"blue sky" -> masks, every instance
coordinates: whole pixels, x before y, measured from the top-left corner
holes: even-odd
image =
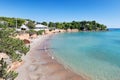
[[[43,21],[47,21],[47,22],[51,21],[56,22],[69,22],[75,20],[75,21],[90,20],[95,20],[100,23],[102,23],[108,26],[109,27],[119,27],[120,29],[120,0],[0,0],[0,16],[15,17],[31,19],[37,21],[41,22]]]

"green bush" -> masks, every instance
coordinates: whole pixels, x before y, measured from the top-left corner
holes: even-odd
[[[14,71],[9,71],[11,72],[6,73],[4,79],[6,80],[10,79],[8,80],[14,80],[18,75],[19,74]]]
[[[19,74],[13,71],[11,71],[7,72],[7,68],[8,66],[4,60],[3,57],[0,61],[1,66],[0,67],[0,78],[7,80],[9,79],[10,80],[14,80],[17,76]]]
[[[38,34],[36,33],[38,32],[32,29],[31,29],[28,31],[26,32],[30,34],[30,36],[34,34]]]
[[[15,29],[5,28],[7,29],[0,30],[0,52],[4,52],[5,53],[9,56],[12,61],[12,62],[17,61],[21,61],[21,57],[22,55],[27,53],[29,50],[29,48],[27,48],[22,40],[18,39],[12,38],[14,35],[15,34],[16,34],[14,30]],[[8,66],[4,60],[2,58],[0,61],[0,66],[1,64],[0,69],[0,78],[2,78],[6,80],[10,79],[8,80],[14,80],[15,78],[15,77],[19,74],[13,71],[7,72],[7,68]]]
[[[37,30],[37,35],[43,35],[41,34],[45,31],[43,30],[39,30],[38,32]]]

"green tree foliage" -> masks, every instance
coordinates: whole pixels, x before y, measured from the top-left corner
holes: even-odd
[[[10,57],[13,61],[20,60],[22,54],[25,54],[27,53],[29,49],[25,46],[23,41],[18,39],[12,38],[12,35],[14,35],[13,32],[14,34],[14,30],[8,29],[2,29],[4,30],[0,30],[0,45],[1,43],[0,48],[0,52],[3,52],[10,56]],[[21,54],[17,54],[16,52],[20,52]]]
[[[29,33],[30,36],[37,33],[38,32],[33,29],[31,29],[28,31],[26,32]]]
[[[0,28],[6,28],[7,26],[3,24],[0,24]]]
[[[16,35],[15,30],[16,29],[10,28],[7,28],[0,30],[0,39],[9,37],[10,36],[15,36]]]
[[[8,28],[7,28],[5,29],[0,30],[0,52],[6,53],[10,58],[11,61],[12,59],[12,62],[17,61],[21,61],[21,57],[22,55],[27,53],[29,49],[30,48],[28,48],[25,46],[23,41],[12,37],[16,34],[14,29]],[[13,71],[9,71],[8,73],[7,69],[8,71],[8,66],[4,60],[2,58],[0,61],[0,78],[2,78],[6,80],[14,80],[18,74],[19,73],[17,73]]]
[[[3,76],[7,73],[6,72],[7,65],[3,58],[0,60],[0,78],[4,78],[6,76]]]
[[[31,29],[34,29],[35,27],[35,25],[33,21],[29,21],[26,25],[27,26]]]
[[[45,31],[43,30],[36,31],[32,29],[26,32],[30,34],[29,35],[37,34],[38,35],[43,35],[41,34]]]
[[[51,27],[55,27],[55,23],[51,22],[50,21],[48,26]]]
[[[0,28],[7,28],[8,24],[6,21],[0,21]]]
[[[61,29],[63,29],[64,28],[62,23],[57,22],[56,24],[55,22],[56,28]]]
[[[97,31],[102,30],[106,30],[107,28],[105,25],[97,23],[96,21],[73,21],[71,22],[65,22],[61,23],[63,22],[59,22],[53,23],[55,22],[49,22],[47,25],[47,22],[42,22],[41,24],[45,25],[46,27],[48,24],[49,27],[53,27],[61,29],[69,29],[67,28],[74,29],[78,29],[82,31],[84,30],[87,31],[88,29],[88,31],[92,30]],[[16,18],[1,17],[0,18],[0,23],[2,21],[3,22],[4,20],[4,24],[0,24],[0,28],[3,27],[1,28],[6,27],[10,27],[15,28],[16,24]],[[35,27],[35,21],[33,21],[29,19],[25,19],[17,18],[17,22],[18,28],[23,24],[26,22],[24,21],[28,21],[28,23],[26,24],[30,29],[34,29]]]
[[[47,22],[43,22],[40,24],[47,26],[48,25]]]
[[[74,21],[70,22],[65,22],[61,23],[57,22],[58,23],[49,22],[49,27],[55,27],[59,29],[70,29],[68,28],[73,29],[78,29],[82,31],[84,30],[87,31],[91,31],[92,30],[97,31],[102,30],[106,30],[107,28],[105,25],[97,23],[96,21],[80,21],[82,22],[78,21]]]
[[[14,71],[9,71],[11,72],[7,72],[4,78],[6,80],[10,79],[8,80],[14,80],[18,75],[19,74]]]
[[[3,21],[5,22],[4,26],[9,27],[15,28],[16,26],[16,21],[17,19],[17,24],[18,28],[23,24],[25,23],[25,20],[20,18],[16,18],[18,19],[14,18],[4,17],[0,17],[0,22]]]
[[[22,26],[23,23],[24,25],[25,21],[26,20],[18,18],[17,21],[17,28],[21,28],[19,27]]]
[[[38,32],[37,30],[37,35],[43,35],[41,34],[45,31],[43,30],[39,30]]]
[[[21,57],[23,52],[24,55],[25,54],[27,53],[29,49],[26,47],[25,46],[23,41],[18,39],[8,38],[2,38],[0,41],[1,46],[0,47],[0,52],[3,52],[10,56],[10,57],[13,61],[17,61],[20,60]],[[20,52],[21,54],[17,54],[16,51]]]
[[[4,60],[3,57],[0,61],[0,66],[1,64],[0,69],[0,78],[7,80],[14,80],[17,76],[19,74],[13,71],[9,71],[8,73],[7,69],[7,65],[8,66]]]

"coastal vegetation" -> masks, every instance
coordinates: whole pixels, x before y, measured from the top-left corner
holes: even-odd
[[[20,18],[16,18],[18,19],[14,18],[4,17],[0,17],[0,27],[8,27],[15,28],[16,26],[16,21],[17,19],[17,23],[18,29],[24,22],[25,24],[25,20]]]
[[[0,61],[1,66],[0,66],[0,78],[1,80],[4,79],[4,80],[8,80],[9,79],[9,80],[14,80],[17,77],[18,73],[16,73],[15,71],[10,71],[8,72],[8,64],[6,63],[3,58]],[[1,79],[1,78],[3,78]]]
[[[41,34],[45,31],[43,30],[36,31],[32,29],[31,29],[28,31],[26,32],[29,33],[31,35],[35,34],[39,35],[43,35]]]
[[[16,21],[17,23],[17,28],[21,28],[19,27],[23,25],[21,24],[24,24],[28,26],[28,28],[33,29],[35,27],[34,23],[36,22],[29,19],[16,18],[4,17],[0,17],[0,28],[5,27],[16,28]]]
[[[29,48],[25,46],[23,41],[19,39],[14,38],[12,37],[16,36],[16,34],[15,29],[11,28],[2,28],[4,29],[0,30],[0,53],[4,53],[8,55],[9,57],[9,62],[6,61],[2,58],[0,61],[0,78],[7,80],[10,79],[10,80],[14,80],[14,78],[19,74],[13,71],[8,71],[8,67],[10,63],[12,63],[16,61],[21,61],[21,56],[26,54],[28,52]]]
[[[95,31],[102,30],[106,30],[107,28],[108,27],[104,25],[96,22],[97,21],[74,21],[70,22],[62,22],[64,23],[60,22],[62,23],[58,22],[54,23],[53,22],[49,22],[48,26],[50,27],[54,27],[60,29],[66,29],[64,30],[69,29],[79,29],[81,31],[90,31],[94,30]]]
[[[106,26],[103,24],[101,24],[95,21],[79,21],[65,22],[50,22],[48,23],[44,21],[42,22],[36,22],[32,20],[28,19],[25,19],[17,18],[17,21],[18,29],[22,24],[26,24],[24,25],[28,26],[29,29],[34,29],[35,28],[35,24],[41,24],[49,27],[50,28],[55,27],[53,28],[62,29],[66,29],[64,30],[71,29],[77,29],[81,31],[94,31],[107,30],[107,26]],[[10,27],[15,28],[16,24],[16,18],[1,17],[0,18],[0,25],[1,29],[3,27]]]
[[[35,25],[33,21],[30,21],[25,25],[29,27],[27,28],[34,29],[35,27]]]

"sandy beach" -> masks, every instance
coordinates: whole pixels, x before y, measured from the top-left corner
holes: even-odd
[[[27,54],[27,55],[23,57],[24,64],[17,69],[17,71],[19,74],[17,78],[14,80],[88,80],[88,78],[86,78],[75,73],[69,69],[64,67],[62,64],[58,63],[58,62],[53,56],[52,57],[48,48],[49,44],[49,40],[51,36],[49,35],[44,35],[46,36],[41,36],[34,40],[33,41],[31,45],[29,46],[31,46],[30,50]]]

